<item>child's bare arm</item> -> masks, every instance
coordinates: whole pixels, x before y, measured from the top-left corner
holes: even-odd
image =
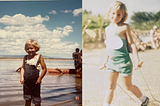
[[[46,64],[45,64],[43,56],[41,56],[40,63],[42,68],[42,72],[37,81],[36,84],[40,84],[41,82],[41,81],[45,75],[47,71]]]
[[[106,52],[106,60],[104,64],[104,66],[105,68],[107,63],[108,63],[109,56]],[[106,32],[105,34],[105,39],[107,39]],[[107,30],[107,26],[106,29],[104,30]],[[106,46],[107,48],[107,45]]]
[[[135,44],[131,35],[131,31],[129,25],[126,25],[126,35],[128,43],[131,49],[131,51],[134,57],[135,61],[136,68],[138,68],[138,63],[139,65],[140,61],[138,54],[137,48]]]
[[[75,60],[74,56],[74,52],[72,55],[73,60]]]
[[[22,85],[24,82],[24,71],[25,61],[25,57],[24,55],[23,62],[21,69],[20,81]]]
[[[105,61],[104,66],[107,64],[109,57],[109,56],[110,55],[106,54],[107,55],[106,62]]]
[[[106,69],[106,64],[108,63],[109,55],[107,53],[107,57],[106,60],[104,64],[105,65],[101,67],[100,70],[104,69],[105,67]]]

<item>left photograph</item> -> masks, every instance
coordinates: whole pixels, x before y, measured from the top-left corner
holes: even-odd
[[[0,105],[3,106],[82,106],[82,0],[57,0],[53,1],[0,1],[0,9],[3,10],[0,14],[0,69]]]

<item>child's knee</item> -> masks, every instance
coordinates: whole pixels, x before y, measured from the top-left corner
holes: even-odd
[[[108,90],[115,90],[116,89],[116,85],[112,84],[110,86],[109,84]]]

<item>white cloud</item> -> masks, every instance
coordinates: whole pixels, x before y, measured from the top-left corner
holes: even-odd
[[[58,36],[61,37],[69,36],[69,34],[73,32],[73,30],[72,26],[68,25],[67,25],[63,28],[57,27],[57,28],[53,30],[53,34]]]
[[[63,27],[58,27],[52,31],[48,30],[43,23],[41,22],[46,21],[50,18],[48,17],[43,18],[39,15],[34,17],[31,17],[25,16],[21,14],[18,14],[13,16],[7,16],[7,15],[1,18],[0,19],[0,23],[4,23],[7,25],[4,29],[0,29],[0,40],[1,38],[0,47],[0,55],[3,54],[24,54],[26,53],[24,49],[25,42],[29,39],[32,38],[38,41],[38,42],[41,47],[39,53],[45,53],[45,55],[55,55],[52,53],[59,54],[66,53],[71,54],[75,48],[80,46],[80,45],[74,42],[62,42],[61,39],[62,38],[66,36],[69,36],[73,31],[73,27],[69,25],[67,25]],[[18,18],[19,20],[21,22],[18,22]],[[21,20],[24,19],[24,22]],[[37,22],[32,21],[34,20]],[[35,20],[36,19],[37,19],[39,20]]]
[[[82,12],[82,8],[78,8],[80,9],[75,9],[73,12],[74,17],[77,16],[79,16]]]
[[[61,33],[62,33],[62,31],[57,29],[54,29],[53,31],[53,35],[61,37],[63,37]]]
[[[49,16],[47,16],[44,18],[41,17],[41,15],[38,15],[34,17],[31,17],[20,14],[17,14],[13,16],[4,15],[1,19],[0,17],[0,23],[2,23],[6,25],[21,26],[25,25],[29,25],[42,24],[43,21],[48,21],[49,20]]]
[[[63,28],[59,27],[55,28],[58,30],[63,30]]]
[[[50,13],[49,11],[49,14],[56,14],[58,13],[54,10],[53,9]]]
[[[72,31],[73,33],[73,29],[72,26],[68,25],[66,25],[63,29],[63,35],[64,35],[68,36]]]
[[[71,13],[73,11],[71,10],[63,10],[60,12],[67,13]]]
[[[19,31],[32,32],[42,32],[46,30],[46,29],[45,25],[41,24],[35,24],[37,25],[32,25],[31,27],[31,25],[17,26],[8,26],[4,28],[6,31],[18,32]]]
[[[0,40],[2,38],[6,38],[6,34],[5,30],[1,30],[0,28]]]
[[[74,24],[76,22],[72,21],[71,24]]]

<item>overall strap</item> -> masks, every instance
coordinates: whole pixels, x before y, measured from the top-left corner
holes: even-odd
[[[116,28],[116,32],[115,35],[118,34],[117,31],[118,27],[121,22],[119,22]]]
[[[25,55],[25,63],[27,63],[27,55]]]
[[[118,25],[119,27],[119,24],[122,22],[119,22]]]
[[[25,57],[25,60],[27,60],[27,54]]]
[[[39,65],[41,57],[41,54],[40,54],[37,62],[36,67]]]

